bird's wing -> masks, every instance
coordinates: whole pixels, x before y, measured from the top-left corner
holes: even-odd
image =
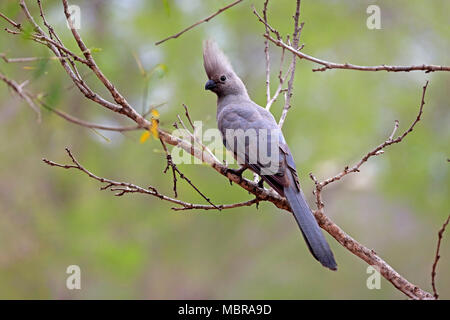
[[[230,150],[241,163],[245,165],[258,174],[272,187],[281,195],[284,196],[283,190],[290,180],[286,173],[292,173],[298,190],[300,189],[294,160],[282,134],[272,114],[265,109],[251,102],[246,103],[227,105],[218,116],[218,122],[225,146]],[[238,139],[239,134],[237,132],[240,128],[245,133],[249,133],[253,129],[256,133],[256,142],[249,137]],[[233,136],[227,135],[227,129],[237,134]],[[271,157],[274,148],[277,148],[276,153]],[[265,145],[265,150],[260,149]]]

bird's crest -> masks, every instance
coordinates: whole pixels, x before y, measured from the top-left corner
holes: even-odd
[[[234,73],[231,65],[228,59],[225,55],[219,48],[215,41],[211,40],[204,41],[203,50],[204,67],[206,72],[209,79],[220,76],[220,75],[230,73]]]

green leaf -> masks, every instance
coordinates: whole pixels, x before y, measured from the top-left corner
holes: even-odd
[[[91,53],[96,53],[104,51],[102,50],[104,49],[100,48],[95,47],[90,49]]]

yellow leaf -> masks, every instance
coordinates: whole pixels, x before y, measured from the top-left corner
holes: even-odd
[[[145,143],[145,142],[150,136],[150,132],[146,130],[147,131],[143,132],[140,138],[140,142],[141,144],[144,143]]]
[[[152,124],[150,128],[150,130],[155,139],[158,139],[159,138],[158,127],[158,120],[153,118],[152,119]]]
[[[151,113],[154,118],[158,119],[160,114],[159,113],[156,109],[152,109]]]

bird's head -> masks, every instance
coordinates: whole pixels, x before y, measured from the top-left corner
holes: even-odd
[[[204,67],[209,80],[205,83],[205,89],[210,90],[217,94],[220,98],[227,95],[241,95],[248,97],[245,86],[241,80],[234,71],[228,59],[221,50],[220,50],[215,42],[211,40],[205,40],[203,50]]]

